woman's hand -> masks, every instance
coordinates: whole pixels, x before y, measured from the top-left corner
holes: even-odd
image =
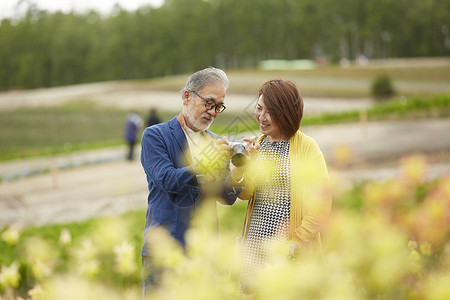
[[[259,143],[257,143],[257,138],[255,137],[251,137],[253,138],[246,138],[242,139],[247,143],[247,145],[246,149],[251,159],[256,158],[258,154],[258,152],[260,148],[261,147]]]

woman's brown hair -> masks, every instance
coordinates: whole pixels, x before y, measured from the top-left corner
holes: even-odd
[[[261,87],[259,91],[259,98],[262,94],[265,105],[269,111],[270,115],[274,122],[280,129],[281,133],[287,138],[291,138],[299,129],[303,113],[303,100],[296,86],[293,82],[279,79],[280,80],[270,80],[265,82]]]

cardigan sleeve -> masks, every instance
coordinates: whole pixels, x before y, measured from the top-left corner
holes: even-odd
[[[326,163],[323,155],[317,143],[309,136],[303,135],[297,155],[294,155],[292,164],[293,168],[292,175],[292,207],[291,218],[294,218],[291,223],[293,226],[292,231],[292,239],[301,246],[307,244],[317,238],[320,231],[324,226],[330,213],[332,200],[328,182],[329,178]]]

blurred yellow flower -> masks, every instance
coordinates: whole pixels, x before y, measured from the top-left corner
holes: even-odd
[[[40,280],[51,275],[52,273],[52,268],[51,263],[45,263],[40,260],[41,259],[36,259],[35,261],[31,263],[31,268],[33,273],[36,278],[36,279]]]
[[[81,243],[81,247],[75,250],[77,260],[77,264],[79,272],[84,275],[90,277],[95,276],[99,271],[100,263],[97,259],[98,252],[98,248],[95,246],[90,238],[84,238]]]
[[[353,183],[348,179],[343,176],[343,174],[336,170],[330,169],[329,172],[330,179],[329,180],[329,184],[330,192],[335,196],[339,195],[339,194],[352,188],[353,187]],[[344,201],[347,199],[341,199]],[[335,198],[337,197],[332,197]]]
[[[405,236],[395,230],[388,230],[387,226],[383,230],[383,234],[374,233],[370,238],[370,242],[369,247],[372,254],[373,263],[368,274],[369,279],[376,289],[382,290],[387,288],[391,288],[403,279],[409,272],[408,250]]]
[[[365,202],[371,206],[377,205],[381,203],[385,200],[386,195],[385,194],[385,190],[382,184],[379,183],[374,181],[370,181],[364,185],[363,192],[363,198]]]
[[[4,231],[1,236],[3,241],[9,245],[13,245],[17,244],[18,241],[20,236],[20,231],[16,228],[10,227]]]
[[[59,241],[60,245],[66,246],[70,244],[72,240],[72,237],[70,232],[69,229],[65,228],[63,228],[60,233],[60,236]]]
[[[135,251],[134,246],[124,240],[121,245],[114,247],[113,251],[114,251],[115,255],[116,267],[119,273],[126,275],[131,274],[137,270],[135,259]]]
[[[428,165],[427,161],[425,157],[421,155],[411,155],[400,160],[400,174],[402,179],[411,184],[416,185],[422,183],[426,177],[426,173]]]
[[[219,184],[222,182],[222,178],[227,175],[224,171],[230,154],[227,147],[219,144],[215,141],[209,138],[200,139],[200,143],[197,143],[197,147],[193,147],[191,150],[193,160],[192,162],[192,166],[196,173],[203,175],[202,181],[207,184]]]
[[[47,299],[46,296],[45,292],[41,286],[40,285],[36,285],[34,288],[28,291],[28,294],[31,298],[31,300],[43,300]]]
[[[31,237],[26,239],[24,243],[24,247],[25,259],[29,264],[34,275],[37,279],[41,279],[52,274],[54,266],[56,265],[58,256],[53,246],[49,244],[46,240],[38,237]]]
[[[17,262],[13,262],[9,267],[4,265],[3,264],[1,269],[0,276],[0,285],[4,287],[11,287],[15,288],[18,287],[21,279],[21,276],[18,270],[19,266]]]
[[[25,254],[27,261],[32,262],[39,260],[45,263],[52,261],[56,256],[54,249],[47,241],[39,237],[30,237],[24,242]]]
[[[217,212],[216,214],[217,209],[216,202],[221,200],[216,197],[207,197],[202,201],[201,205],[197,207],[191,220],[191,228],[198,232],[201,232],[208,235],[217,233]]]
[[[438,245],[444,242],[448,234],[449,219],[447,218],[448,210],[447,205],[439,199],[433,198],[427,198],[417,210],[415,214],[414,233],[417,235],[421,242],[428,242],[434,246]]]
[[[239,290],[242,261],[242,249],[234,243],[235,236],[240,234],[240,223],[233,229],[222,230],[218,236],[215,197],[204,198],[203,205],[197,208],[186,236],[186,249],[182,248],[164,228],[151,229],[146,239],[157,268],[162,270],[161,280],[152,289],[148,299],[197,299],[253,299],[257,300],[276,299],[320,299],[324,300],[369,299],[446,299],[450,297],[450,291],[448,287],[450,263],[450,180],[448,176],[420,186],[414,185],[423,183],[426,166],[425,160],[416,157],[402,160],[401,166],[402,178],[383,182],[368,182],[351,192],[359,194],[344,193],[341,201],[335,205],[326,229],[321,232],[324,252],[320,257],[308,254],[306,250],[293,259],[289,255],[289,243],[271,243],[267,245],[267,264],[249,278],[249,286],[242,282],[245,292]],[[52,300],[92,299],[125,300],[139,298],[140,283],[134,283],[139,268],[136,263],[135,245],[128,242],[129,225],[115,217],[99,221],[94,233],[84,236],[79,247],[69,251],[68,264],[75,264],[81,273],[51,273],[61,257],[54,245],[41,238],[28,238],[20,245],[27,269],[31,269],[36,281],[43,285],[36,285],[28,294],[31,300],[47,299]],[[21,279],[17,262],[8,267],[2,266],[0,274],[0,287],[16,293]],[[314,195],[320,195],[320,176],[315,173],[314,167],[304,163],[301,167],[302,183],[306,182],[312,186]],[[102,282],[104,274],[100,273],[101,263],[108,263],[113,257],[118,275],[132,275],[128,278],[113,278],[125,284],[115,286],[110,281]],[[270,180],[271,168],[262,170],[249,163],[248,172],[255,172],[257,180]],[[69,229],[62,229],[59,238],[60,245],[69,245],[73,241]],[[338,178],[330,185],[335,194],[339,192],[339,187],[346,184],[342,178]],[[362,206],[350,206],[343,201],[358,201],[361,197],[364,202]],[[2,239],[10,233],[2,233]]]
[[[423,264],[422,258],[420,254],[417,250],[412,250],[409,255],[409,257],[411,269],[412,272],[417,274],[421,272],[422,270],[422,262]]]
[[[447,177],[444,177],[439,180],[439,190],[441,190],[443,194],[444,199],[445,199],[448,201],[450,201],[450,176],[445,176]]]
[[[80,273],[88,277],[92,277],[98,274],[98,273],[100,269],[100,262],[96,259],[90,259],[80,263],[79,268]]]
[[[93,241],[89,238],[84,238],[81,243],[81,247],[77,251],[77,256],[80,261],[86,261],[92,259],[96,257],[98,253],[98,250],[96,246],[94,246]]]
[[[350,164],[353,157],[353,153],[352,149],[349,144],[342,143],[334,146],[333,149],[332,154],[333,160],[337,166],[344,167]]]
[[[116,290],[112,285],[105,285],[97,281],[67,274],[53,278],[45,283],[44,288],[46,296],[46,300],[81,300],[79,299],[88,300],[94,299],[97,300],[131,300],[140,299],[140,294],[138,289],[134,288],[127,289],[124,291]]]
[[[418,245],[416,241],[412,240],[411,239],[408,243],[408,247],[412,250],[416,250],[418,247]]]
[[[157,267],[166,268],[176,268],[183,262],[184,258],[184,254],[183,250],[181,246],[164,228],[156,227],[149,231],[145,238],[145,243],[151,250],[154,262]]]
[[[450,274],[448,270],[444,270],[444,272],[442,273],[433,274],[427,278],[425,283],[423,299],[432,300],[439,300],[450,299],[450,284],[449,286],[450,278]]]
[[[258,166],[255,159],[252,160],[246,165],[245,178],[246,181],[250,181],[254,184],[258,183],[261,184],[270,184],[270,178],[271,178],[275,168],[275,160],[271,158],[267,158],[267,163],[262,166]]]
[[[91,234],[92,243],[96,245],[96,250],[100,252],[107,253],[116,245],[121,244],[122,241],[128,237],[129,230],[129,226],[123,219],[119,218],[113,218],[109,217],[100,220],[94,230]]]
[[[420,245],[420,250],[422,254],[426,256],[430,256],[432,253],[432,248],[430,244],[426,242]]]
[[[404,201],[409,195],[412,192],[410,188],[409,188],[402,182],[398,180],[389,180],[383,185],[384,193],[383,197],[385,197],[388,202],[392,203],[396,203]]]

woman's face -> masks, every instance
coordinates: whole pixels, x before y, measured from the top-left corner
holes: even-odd
[[[275,124],[271,117],[270,112],[265,105],[263,95],[261,95],[258,100],[255,110],[254,114],[259,126],[261,133],[266,135],[270,137],[274,141],[281,141],[284,137],[281,132],[280,128]]]

